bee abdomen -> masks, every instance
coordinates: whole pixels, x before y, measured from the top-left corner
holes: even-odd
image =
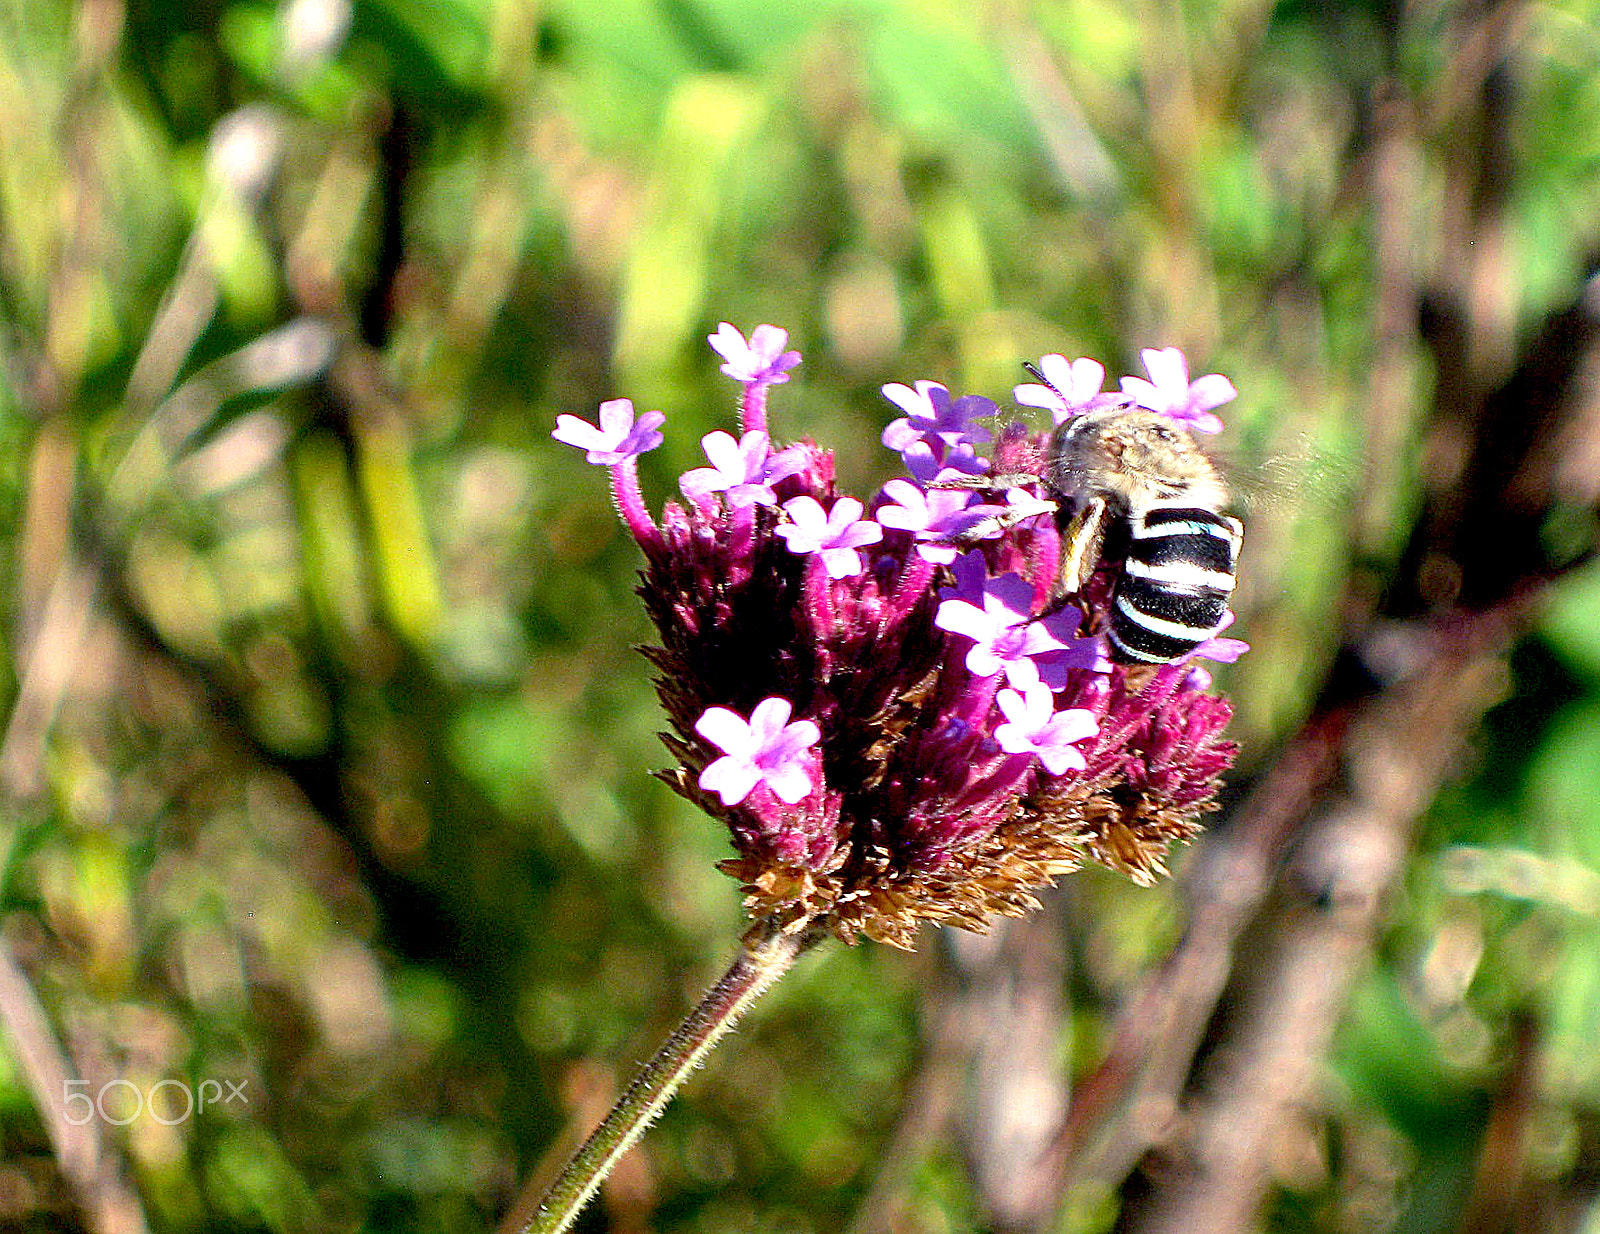
[[[1107,632],[1119,659],[1156,665],[1177,660],[1217,632],[1226,618],[1228,601],[1235,582],[1235,566],[1242,527],[1234,520],[1197,507],[1159,506],[1129,516],[1127,553],[1114,590]]]

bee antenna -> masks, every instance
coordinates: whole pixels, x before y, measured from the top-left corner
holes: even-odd
[[[1066,397],[1040,370],[1036,365],[1029,361],[1024,361],[1023,366],[1026,372],[1054,393],[1065,403]]]

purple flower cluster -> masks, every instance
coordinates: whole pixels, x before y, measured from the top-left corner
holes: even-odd
[[[663,778],[729,827],[738,856],[722,866],[744,884],[753,915],[909,946],[922,919],[982,928],[989,914],[1024,912],[1036,888],[1093,857],[1142,881],[1159,875],[1168,842],[1194,834],[1235,751],[1221,735],[1231,712],[1203,671],[1181,662],[1150,671],[1111,663],[1102,636],[1084,634],[1078,608],[1047,612],[1061,547],[1041,494],[1013,489],[999,506],[945,482],[985,472],[1026,474],[1045,440],[1013,425],[984,460],[994,403],[926,381],[883,388],[901,415],[884,430],[884,443],[901,454],[910,477],[888,481],[870,504],[836,493],[832,455],[809,441],[775,450],[766,426],[766,392],[801,361],[781,328],[760,325],[748,339],[727,322],[709,340],[743,390],[741,437],[715,431],[702,439],[708,464],[681,477],[686,504],[668,501],[658,525],[640,496],[635,459],[662,442],[660,411],[636,417],[627,399],[602,404],[599,427],[562,415],[553,435],[609,469],[618,510],[646,556],[640,591],[662,643],[647,650],[673,731],[664,738],[680,764]],[[1044,357],[1044,385],[1018,387],[1017,401],[1050,407],[1058,419],[1132,401],[1206,431],[1233,388],[1215,374],[1190,384],[1181,351],[1144,352],[1151,380],[1124,378],[1122,395],[1101,393],[1104,371],[1094,361]],[[1216,638],[1202,650],[1216,660],[1236,657],[1244,644]]]

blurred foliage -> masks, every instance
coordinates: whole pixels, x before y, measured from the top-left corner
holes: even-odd
[[[1240,0],[949,4],[928,0],[287,0],[0,0],[0,518],[6,638],[0,924],[75,1072],[90,1083],[243,1080],[250,1098],[167,1125],[149,1116],[99,1128],[154,1230],[488,1230],[573,1118],[588,1121],[730,953],[740,920],[723,837],[646,774],[664,762],[632,586],[637,554],[612,517],[602,477],[547,438],[555,417],[621,394],[669,413],[667,447],[643,460],[645,491],[659,502],[735,402],[702,340],[722,320],[785,325],[806,363],[774,396],[775,432],[834,446],[845,486],[860,491],[890,474],[879,385],[925,377],[1003,397],[1025,356],[1094,354],[1129,372],[1140,347],[1176,343],[1243,390],[1226,443],[1242,475],[1272,455],[1298,460],[1294,482],[1252,516],[1238,627],[1256,648],[1229,676],[1248,769],[1295,723],[1331,652],[1345,579],[1380,578],[1420,497],[1416,431],[1432,378],[1420,349],[1377,370],[1375,219],[1364,179],[1375,106],[1396,88],[1419,101],[1404,241],[1428,271],[1450,220],[1462,5]],[[1438,802],[1338,1043],[1334,1097],[1306,1160],[1281,1172],[1276,1229],[1452,1228],[1519,1032],[1546,1057],[1529,1155],[1535,1175],[1592,1203],[1600,1117],[1600,573],[1564,584],[1483,731],[1476,767]],[[605,1201],[614,1229],[840,1230],[873,1180],[919,1054],[919,1002],[936,966],[933,938],[916,958],[869,947],[809,959],[667,1114]],[[1552,0],[1520,6],[1500,299],[1510,340],[1571,297],[1600,236],[1600,3]],[[1111,1010],[1181,929],[1174,897],[1090,872],[1067,888],[1076,1061],[1086,1069]],[[41,1230],[82,1226],[17,1051],[0,1054],[0,1224]],[[959,1158],[941,1146],[908,1167],[907,1229],[963,1230],[977,1219]],[[1388,466],[1359,472],[1379,395],[1405,409]],[[1113,1202],[1071,1205],[1063,1229],[1105,1229]]]

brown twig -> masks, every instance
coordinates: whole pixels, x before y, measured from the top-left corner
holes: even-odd
[[[68,1117],[67,1099],[72,1073],[30,982],[11,956],[9,945],[0,937],[0,1018],[13,1054],[42,1119],[60,1170],[74,1189],[95,1234],[144,1234],[147,1228],[138,1199],[130,1189],[114,1157],[101,1138],[96,1120],[92,1116],[81,1122]]]
[[[1260,926],[1244,936],[1251,963],[1235,968],[1225,1044],[1210,1050],[1183,1114],[1183,1131],[1144,1167],[1149,1194],[1125,1213],[1122,1230],[1221,1234],[1250,1228],[1270,1178],[1274,1146],[1301,1109],[1317,1104],[1321,1066],[1351,983],[1367,961],[1382,907],[1410,848],[1415,821],[1450,773],[1468,737],[1504,684],[1500,656],[1520,613],[1485,615],[1460,641],[1413,678],[1376,696],[1354,719],[1341,747],[1342,786],[1319,800],[1299,825],[1302,834]]]

